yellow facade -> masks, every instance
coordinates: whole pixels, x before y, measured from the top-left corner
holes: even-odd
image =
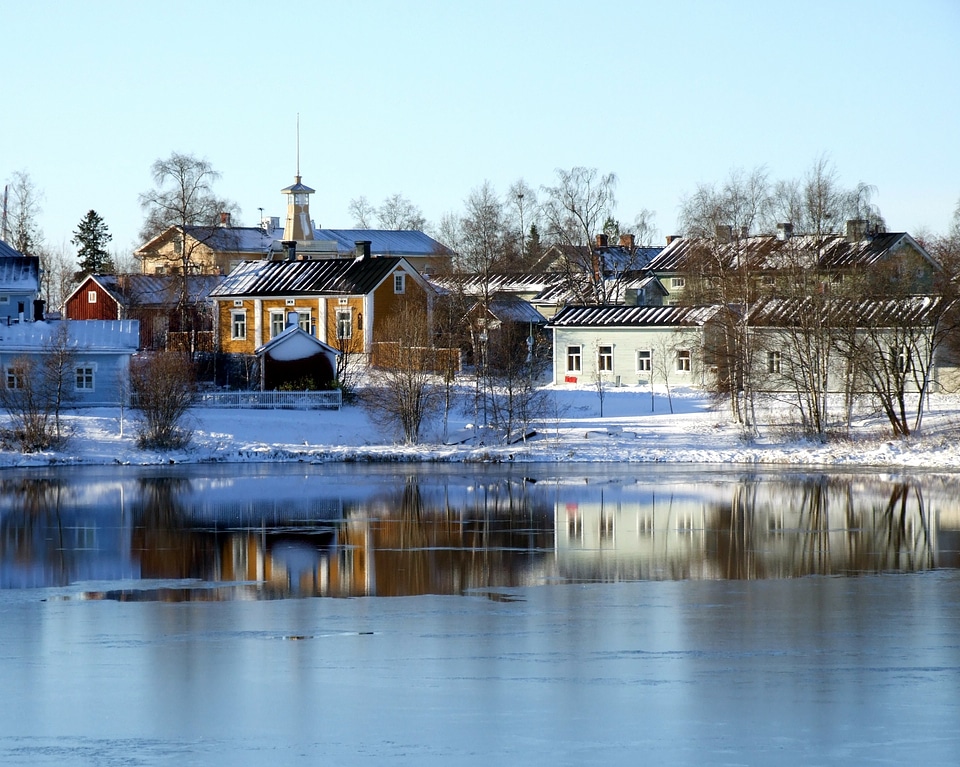
[[[345,353],[369,353],[373,344],[388,337],[391,316],[404,301],[415,301],[425,310],[429,307],[427,293],[408,271],[398,268],[369,295],[284,297],[220,299],[217,303],[219,350],[225,353],[252,355],[257,347],[268,342],[286,327],[287,314],[296,311],[300,327],[328,345]],[[396,292],[395,278],[402,274],[403,292]]]

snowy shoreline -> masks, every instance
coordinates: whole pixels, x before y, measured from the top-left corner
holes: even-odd
[[[597,392],[589,388],[550,387],[558,414],[536,425],[536,434],[527,441],[509,445],[441,444],[437,424],[429,429],[421,445],[403,445],[385,438],[382,428],[371,422],[360,406],[347,406],[340,410],[233,410],[198,408],[190,412],[188,425],[195,434],[186,449],[167,452],[139,450],[135,443],[135,424],[131,412],[109,407],[72,411],[63,418],[71,435],[63,450],[31,454],[0,450],[0,468],[93,465],[138,465],[295,462],[574,463],[594,462],[833,466],[960,471],[960,395],[933,396],[921,433],[904,440],[892,439],[884,421],[874,416],[859,416],[848,434],[823,443],[793,436],[781,426],[783,410],[762,410],[760,436],[746,441],[724,412],[719,412],[704,393],[694,390],[673,391],[671,397],[634,386],[606,391],[601,417]],[[449,423],[450,433],[472,434],[471,424],[463,417]]]

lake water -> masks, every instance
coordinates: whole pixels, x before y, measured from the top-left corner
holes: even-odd
[[[607,465],[426,466],[388,465],[77,468],[0,474],[0,764],[445,764],[765,764],[956,764],[960,744],[960,476],[934,474]]]

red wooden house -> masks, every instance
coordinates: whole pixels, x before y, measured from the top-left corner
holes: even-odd
[[[129,274],[125,275],[88,275],[67,298],[62,309],[64,318],[76,320],[102,320],[139,319],[141,349],[157,349],[178,348],[203,349],[212,345],[213,305],[209,299],[209,293],[222,279],[216,275],[197,275],[187,277],[187,297],[183,301],[183,277],[172,275]],[[185,339],[185,334],[190,334],[193,338]]]

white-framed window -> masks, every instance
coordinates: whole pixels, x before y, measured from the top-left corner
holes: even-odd
[[[312,335],[314,333],[313,329],[312,312],[308,309],[296,308],[298,319],[298,327],[305,332]]]
[[[782,354],[780,350],[768,350],[766,355],[767,359],[767,372],[770,374],[780,374],[782,369]]]
[[[394,294],[405,294],[405,282],[406,274],[402,273],[394,273]]]
[[[279,335],[284,331],[286,323],[286,312],[282,310],[270,310],[270,334],[272,339]]]
[[[677,372],[691,372],[691,367],[692,355],[690,350],[678,350],[676,354],[676,368]]]
[[[98,299],[97,298],[97,291],[93,290],[89,290],[87,293],[87,299],[89,304],[96,304]]]
[[[94,391],[95,387],[95,366],[91,364],[82,364],[75,367],[75,389],[78,391]]]
[[[671,289],[681,289],[685,287],[685,277],[671,277]]]
[[[246,310],[233,310],[231,313],[231,340],[246,340],[247,332]]]
[[[155,266],[154,269],[154,274],[158,275],[162,275],[166,274],[166,267],[162,266]]]
[[[611,372],[613,369],[613,347],[608,345],[598,346],[598,358],[597,360],[598,370],[602,372]]]
[[[582,347],[578,345],[567,346],[566,355],[566,368],[567,372],[576,373],[581,372],[582,366]]]
[[[652,350],[637,350],[636,355],[636,366],[637,372],[650,372],[652,369]]]
[[[352,313],[350,309],[338,309],[336,312],[336,331],[338,339],[345,340],[352,338],[353,323],[352,322]]]
[[[766,274],[762,276],[761,281],[762,286],[769,288],[775,287],[776,281],[774,275]]]
[[[6,388],[11,389],[22,389],[24,385],[24,380],[23,376],[25,371],[21,368],[16,366],[8,366],[5,371],[5,378]]]
[[[10,296],[8,295],[0,295],[0,305],[8,305],[10,302]]]

